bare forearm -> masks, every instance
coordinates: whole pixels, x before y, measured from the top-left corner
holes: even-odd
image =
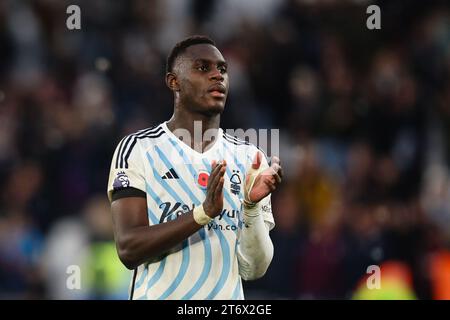
[[[219,164],[213,163],[213,169],[208,181],[207,194],[203,204],[186,213],[182,214],[174,220],[156,225],[148,226],[147,207],[146,198],[137,196],[119,198],[111,203],[111,207],[113,218],[114,232],[118,254],[120,259],[127,268],[132,269],[145,262],[163,254],[196,232],[209,222],[221,212],[223,205],[223,197],[222,192],[226,162]]]
[[[182,215],[175,220],[160,224],[151,226],[141,226],[130,229],[118,235],[116,240],[119,256],[127,268],[132,269],[145,262],[166,252],[181,242],[200,229],[202,226],[195,222],[192,211]]]

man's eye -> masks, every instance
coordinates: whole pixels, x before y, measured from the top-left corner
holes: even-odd
[[[223,74],[227,72],[227,67],[223,66],[221,67],[219,67],[219,71]]]
[[[205,65],[201,65],[203,66],[199,66],[197,69],[200,71],[204,72],[208,70],[207,66]]]

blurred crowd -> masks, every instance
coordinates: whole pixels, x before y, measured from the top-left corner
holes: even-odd
[[[230,65],[230,94],[222,120],[222,128],[280,128],[280,155],[285,173],[283,185],[272,197],[276,227],[271,233],[275,248],[275,256],[265,278],[244,284],[247,298],[280,299],[407,299],[450,299],[450,11],[445,1],[222,0],[110,1],[0,0],[0,180],[4,182],[0,192],[0,299],[126,299],[130,273],[118,262],[114,246],[106,186],[113,149],[124,135],[162,122],[172,115],[173,99],[164,82],[165,59],[172,46],[187,35],[206,34],[214,39]],[[81,30],[66,29],[66,7],[72,3],[81,7]],[[381,7],[381,30],[366,29],[366,7],[372,3]],[[367,290],[368,266],[381,266],[381,290]],[[67,284],[76,275],[69,266],[80,266],[82,288],[69,290]]]

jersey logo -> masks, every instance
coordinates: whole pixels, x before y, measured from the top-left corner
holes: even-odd
[[[124,171],[119,171],[117,174],[117,176],[114,181],[113,184],[114,191],[115,190],[129,187],[130,183],[128,176],[126,175]]]
[[[206,189],[208,184],[209,174],[207,171],[202,171],[204,170],[200,171],[199,172],[197,175],[197,183],[202,189]]]
[[[239,170],[233,170],[233,173],[231,177],[230,178],[230,192],[235,195],[239,195],[240,194],[241,186],[241,182],[242,184],[241,178],[239,174]]]
[[[162,179],[179,179],[179,177],[173,168],[170,169],[170,170],[165,173],[162,177]]]
[[[194,203],[190,208],[188,205],[178,202],[174,204],[170,202],[164,202],[158,207],[163,210],[162,214],[161,215],[159,223],[162,223],[174,220],[176,219],[183,214],[187,213],[195,208],[195,207]]]

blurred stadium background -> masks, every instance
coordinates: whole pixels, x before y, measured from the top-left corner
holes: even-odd
[[[126,299],[130,273],[119,263],[115,253],[106,187],[112,153],[121,136],[170,118],[173,98],[163,82],[166,55],[175,42],[190,34],[207,34],[214,39],[230,63],[231,91],[222,123],[223,128],[280,128],[280,155],[286,172],[284,186],[273,195],[273,205],[277,226],[272,233],[276,256],[264,279],[245,284],[247,299],[450,299],[450,79],[450,15],[447,1],[283,0],[194,0],[124,1],[0,0],[0,248],[0,299]],[[365,286],[366,269],[369,265],[382,266],[382,290],[368,290]],[[366,29],[366,7],[372,3],[381,6],[381,30]],[[81,7],[81,30],[68,31],[66,8],[72,3]],[[82,275],[81,290],[66,289],[69,265],[79,265]]]

